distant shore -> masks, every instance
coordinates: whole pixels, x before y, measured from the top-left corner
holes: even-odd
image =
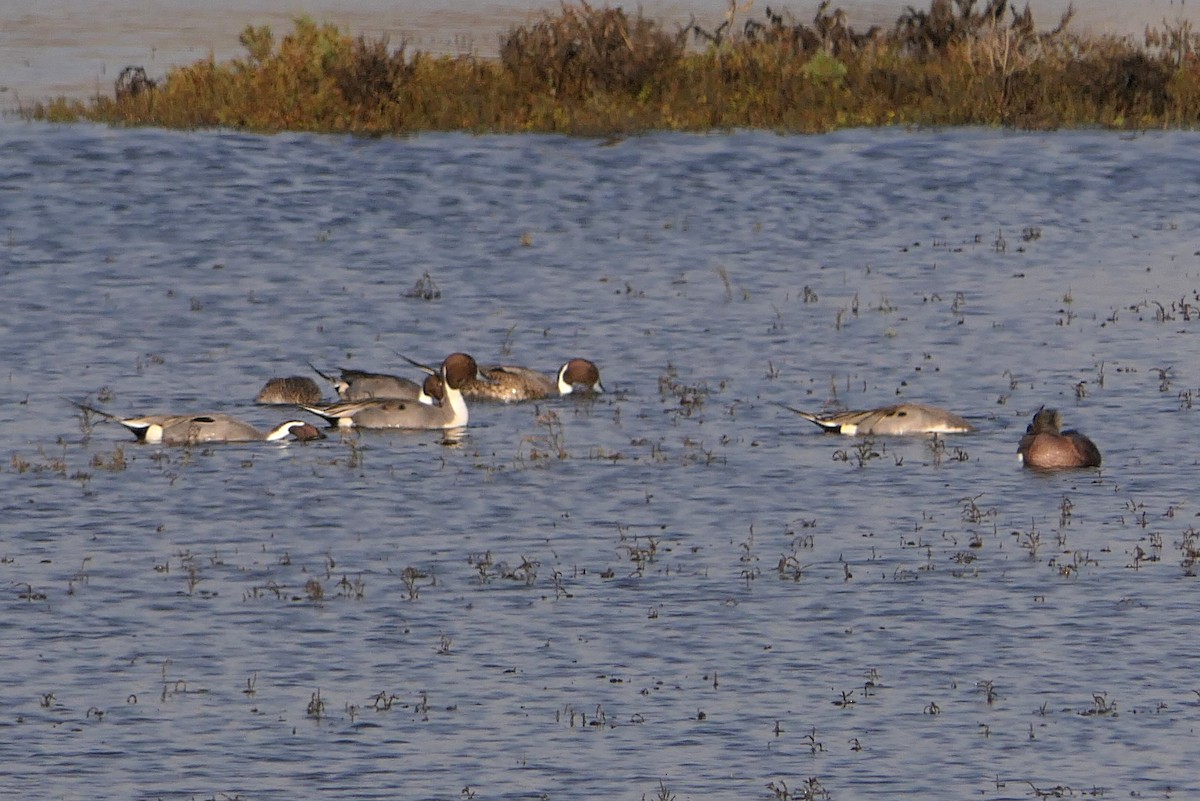
[[[387,37],[395,47],[406,42],[409,51],[495,56],[500,35],[560,6],[559,2],[466,0],[455,4],[425,0],[349,0],[318,0],[263,3],[252,0],[217,0],[200,4],[179,0],[162,0],[149,11],[137,0],[62,0],[45,9],[35,5],[0,22],[0,105],[4,108],[59,96],[78,98],[112,94],[114,80],[125,66],[141,65],[151,77],[161,77],[172,66],[192,63],[212,55],[219,61],[243,55],[237,37],[247,25],[268,25],[280,31],[291,30],[293,18],[306,14],[319,22],[328,21],[351,33]],[[1145,0],[1136,4],[1113,0],[1089,0],[1077,3],[1072,30],[1139,38],[1146,26],[1186,18],[1200,29],[1200,2],[1188,4],[1179,0]],[[619,4],[669,25],[685,25],[692,17],[710,29],[723,20],[730,3],[711,0],[690,3],[644,0],[639,4]],[[846,2],[841,3],[855,26],[892,25],[904,8],[924,2]],[[1052,26],[1069,3],[1056,0],[1040,0],[1035,9],[1039,26]],[[802,22],[812,18],[817,2],[770,2],[773,10],[785,9]],[[758,0],[739,4],[740,19],[762,17],[768,4]]]

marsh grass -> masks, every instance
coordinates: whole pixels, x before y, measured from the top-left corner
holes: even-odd
[[[223,63],[209,59],[172,69],[159,80],[132,66],[121,73],[111,95],[80,101],[62,98],[21,108],[26,118],[182,128],[223,127],[261,131],[301,130],[381,135],[437,130],[540,132],[616,136],[644,131],[752,128],[807,132],[875,125],[991,125],[1038,129],[1096,125],[1117,128],[1188,127],[1200,123],[1200,38],[1185,21],[1148,29],[1141,44],[1129,38],[1079,36],[1069,31],[1070,9],[1053,29],[1038,31],[1028,6],[1019,13],[1004,0],[932,0],[928,10],[907,9],[890,30],[852,30],[844,12],[822,1],[809,24],[795,21],[790,12],[766,11],[765,19],[740,19],[741,8],[732,2],[724,23],[710,32],[693,23],[671,33],[639,13],[567,2],[531,24],[511,30],[501,44],[499,59],[435,56],[344,32],[302,17],[290,33],[278,39],[268,27],[247,27],[239,39],[247,54]]]

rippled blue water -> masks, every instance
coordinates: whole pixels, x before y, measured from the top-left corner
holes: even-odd
[[[1195,133],[853,131],[818,137],[655,135],[613,143],[545,137],[428,136],[388,140],[47,126],[0,124],[0,347],[6,367],[0,385],[0,759],[12,797],[127,798],[799,798],[1024,798],[1051,791],[1107,797],[1185,797],[1198,793],[1197,580],[1183,563],[1195,508],[1200,139]],[[287,413],[251,404],[266,378],[343,365],[403,371],[397,351],[431,362],[458,350],[551,370],[574,354],[598,361],[609,393],[595,401],[473,407],[469,434],[456,446],[433,434],[368,432],[305,445],[137,446],[120,426],[98,422],[86,433],[68,399],[88,400],[115,414],[222,409],[267,426]],[[980,431],[942,443],[828,437],[779,406],[880,406],[901,397],[946,405],[974,419]],[[1021,471],[1015,443],[1039,405],[1054,404],[1105,451],[1104,469],[1052,476]],[[427,272],[442,294],[429,302],[407,294]]]

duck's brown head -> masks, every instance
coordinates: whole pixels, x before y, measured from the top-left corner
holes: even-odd
[[[444,398],[444,388],[441,379],[435,375],[428,375],[423,383],[422,388],[424,393],[436,401],[441,402]]]
[[[1027,428],[1026,434],[1031,435],[1044,433],[1057,434],[1061,431],[1061,413],[1056,409],[1048,409],[1042,406],[1035,414],[1031,422]]]
[[[441,372],[447,385],[455,389],[460,389],[468,382],[479,377],[479,368],[475,359],[466,353],[456,352],[446,357],[442,364]]]
[[[591,361],[581,358],[573,358],[560,369],[558,380],[560,394],[568,394],[573,391],[576,386],[581,386],[592,392],[603,392],[598,365]]]
[[[297,425],[293,425],[290,430],[291,436],[300,441],[309,441],[319,439],[324,439],[326,435],[319,429],[307,422],[301,422]]]

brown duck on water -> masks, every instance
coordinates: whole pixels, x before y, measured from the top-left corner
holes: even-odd
[[[322,398],[322,393],[315,381],[305,376],[290,376],[270,378],[256,396],[255,401],[260,404],[273,405],[294,405],[319,403]]]
[[[1043,405],[1035,414],[1018,446],[1018,457],[1025,467],[1047,470],[1097,467],[1101,465],[1102,457],[1096,445],[1086,436],[1075,430],[1061,431],[1061,413],[1055,409],[1046,409]]]

